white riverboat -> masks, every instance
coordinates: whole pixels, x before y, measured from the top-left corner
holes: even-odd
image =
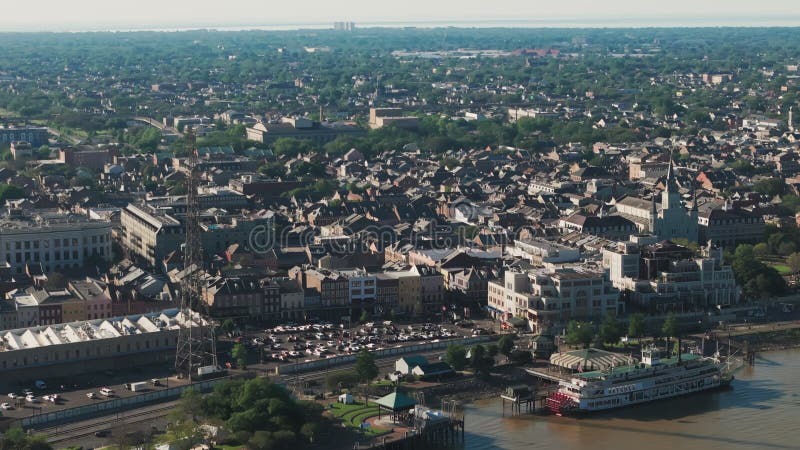
[[[560,381],[558,390],[546,398],[546,408],[554,414],[571,414],[598,411],[616,408],[714,389],[729,383],[733,378],[725,363],[718,358],[703,357],[695,354],[684,354],[671,358],[659,359],[658,350],[652,348],[643,350],[641,363],[617,366],[601,371],[579,372],[564,380]]]

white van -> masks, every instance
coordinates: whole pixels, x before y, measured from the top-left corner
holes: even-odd
[[[103,395],[107,397],[111,397],[114,396],[114,392],[112,389],[105,387],[103,388],[101,388],[99,392]]]

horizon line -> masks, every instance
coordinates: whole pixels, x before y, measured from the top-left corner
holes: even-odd
[[[720,16],[697,16],[689,18],[681,16],[647,16],[631,17],[558,17],[534,19],[504,18],[482,19],[420,19],[398,20],[381,19],[360,21],[344,19],[340,20],[282,21],[255,23],[232,21],[213,23],[204,21],[184,22],[152,22],[148,24],[120,23],[97,26],[79,22],[62,26],[49,26],[43,24],[33,27],[29,24],[21,23],[0,25],[0,33],[93,33],[217,31],[275,31],[332,30],[335,22],[354,22],[356,30],[421,28],[425,29],[448,28],[469,28],[542,29],[625,29],[684,28],[800,28],[800,16],[772,15],[754,16],[742,15]]]

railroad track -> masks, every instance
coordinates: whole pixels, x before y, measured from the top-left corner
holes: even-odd
[[[37,432],[48,436],[48,443],[56,443],[75,439],[92,435],[96,432],[109,428],[109,425],[128,424],[152,420],[152,419],[166,416],[168,412],[174,409],[176,405],[170,405],[146,411],[136,412],[117,417],[111,417],[94,423],[72,427],[51,427],[39,430]]]

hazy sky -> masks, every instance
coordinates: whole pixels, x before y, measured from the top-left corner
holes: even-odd
[[[660,0],[546,0],[409,0],[395,1],[373,0],[303,0],[297,1],[251,0],[0,0],[0,29],[65,29],[82,28],[105,29],[117,27],[144,28],[171,25],[263,25],[281,23],[305,24],[343,20],[362,22],[441,20],[456,21],[508,19],[521,20],[557,20],[562,19],[624,21],[646,18],[652,19],[675,18],[678,24],[683,17],[691,23],[701,22],[712,25],[723,23],[723,19],[740,18],[746,23],[748,17],[769,18],[783,17],[786,21],[788,13],[794,21],[800,16],[800,10],[794,0]]]

